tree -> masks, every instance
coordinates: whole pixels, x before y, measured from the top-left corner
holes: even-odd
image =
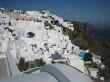
[[[45,65],[45,63],[42,58],[39,60],[40,65],[43,66]]]
[[[45,27],[49,26],[49,22],[47,20],[45,23],[44,21]]]
[[[85,60],[83,61],[91,61],[92,59],[92,54],[90,53],[86,53],[83,59]]]
[[[58,24],[60,22],[58,20],[54,20],[50,22],[53,24]]]
[[[11,22],[9,20],[9,26],[11,26]]]
[[[29,67],[29,63],[25,62],[25,59],[22,57],[21,57],[19,62],[18,67],[20,71],[26,71],[28,68]]]
[[[58,24],[59,22],[60,21],[56,20],[55,19],[54,24]]]

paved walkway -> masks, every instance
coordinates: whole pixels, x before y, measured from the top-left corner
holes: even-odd
[[[0,58],[0,77],[3,76],[8,76],[7,67],[6,62],[6,58]]]

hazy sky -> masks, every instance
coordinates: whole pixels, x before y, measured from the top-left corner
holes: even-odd
[[[110,22],[110,0],[0,0],[0,7],[2,7],[12,9],[30,10],[48,10],[55,14],[57,14],[59,16],[66,18],[71,18],[83,20],[87,21],[90,20],[88,21],[93,20],[109,20]]]

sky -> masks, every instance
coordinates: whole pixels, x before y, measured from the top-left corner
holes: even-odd
[[[98,20],[105,21],[110,21],[110,0],[0,0],[0,7],[11,9],[15,9],[19,10],[17,9],[24,10],[48,10],[53,13],[59,16],[64,18],[75,19],[85,21],[100,21]]]

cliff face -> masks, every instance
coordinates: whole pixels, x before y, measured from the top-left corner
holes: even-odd
[[[70,21],[73,23],[74,27],[74,32],[72,31],[70,31],[66,34],[68,34],[72,42],[73,43],[79,46],[80,48],[85,49],[90,49],[90,51],[96,54],[101,56],[103,58],[101,58],[103,63],[106,65],[106,77],[109,78],[110,76],[110,63],[109,65],[110,59],[110,50],[109,52],[110,48],[110,39],[108,38],[100,37],[91,35],[87,32],[88,26],[87,28],[87,23],[82,23],[78,21]],[[74,40],[73,38],[74,35]]]

